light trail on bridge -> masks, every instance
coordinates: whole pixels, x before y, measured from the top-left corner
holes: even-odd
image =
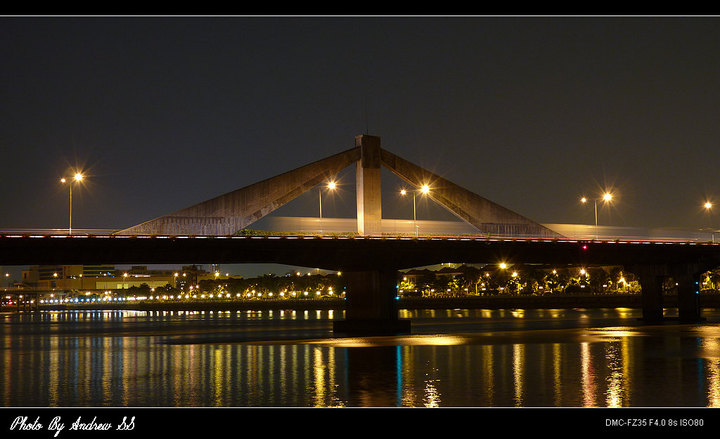
[[[86,237],[107,238],[206,239],[380,239],[413,240],[500,240],[557,242],[668,243],[691,243],[716,244],[715,230],[709,229],[651,228],[631,227],[595,226],[583,224],[543,224],[548,228],[559,233],[563,238],[537,238],[530,236],[509,236],[481,234],[469,224],[457,221],[414,220],[383,219],[383,233],[373,235],[359,235],[354,232],[355,218],[275,217],[270,217],[263,220],[261,226],[267,226],[267,229],[249,230],[247,235],[142,234],[128,235],[115,234],[120,230],[111,228],[73,229],[73,235],[68,234],[68,229],[48,228],[21,228],[0,230],[1,237],[63,238],[82,238]],[[418,229],[423,233],[416,233]]]
[[[76,240],[89,239],[112,239],[116,240],[155,239],[159,240],[166,239],[223,240],[338,240],[359,241],[363,240],[374,241],[380,240],[385,241],[393,240],[400,241],[474,241],[497,242],[526,242],[589,243],[632,244],[675,244],[698,245],[720,245],[720,243],[707,240],[674,238],[622,237],[590,238],[584,239],[515,237],[511,236],[455,235],[423,235],[419,236],[395,235],[365,235],[349,236],[326,234],[273,234],[248,236],[228,235],[116,235],[104,233],[100,234],[89,233],[68,235],[55,234],[24,233],[0,231],[0,238],[17,239],[21,238],[42,239],[71,239]]]

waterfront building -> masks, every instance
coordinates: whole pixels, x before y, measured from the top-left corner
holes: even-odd
[[[112,265],[35,265],[22,272],[22,283],[25,288],[45,292],[51,292],[60,294],[74,292],[98,292],[127,290],[145,285],[151,289],[168,286],[179,289],[187,289],[191,286],[195,287],[200,281],[208,279],[218,279],[219,274],[209,272],[196,265],[184,266],[180,269],[150,269],[146,266],[133,266],[128,269],[119,269]]]

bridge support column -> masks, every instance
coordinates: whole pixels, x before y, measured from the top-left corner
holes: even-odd
[[[673,276],[677,284],[677,289],[678,295],[677,300],[679,319],[682,322],[697,322],[702,320],[700,311],[699,296],[699,285],[700,277],[698,273],[699,269],[693,266],[680,266],[676,271]]]
[[[677,284],[677,305],[680,322],[697,322],[702,320],[699,301],[699,277],[700,269],[694,264],[680,264],[669,267],[662,265],[634,267],[634,272],[639,276],[642,289],[642,300],[643,320],[649,323],[659,323],[663,321],[663,281],[670,276]]]
[[[410,321],[398,319],[396,293],[397,295],[397,270],[391,269],[380,269],[371,271],[343,272],[346,282],[346,300],[345,319],[334,322],[333,330],[337,333],[352,335],[390,335],[410,332]]]
[[[648,323],[659,323],[663,321],[663,291],[662,289],[663,281],[666,276],[666,272],[665,267],[657,266],[642,266],[631,269],[639,278],[641,287],[641,300],[643,320]]]
[[[678,308],[679,318],[681,322],[697,322],[702,320],[700,315],[698,278],[694,276],[684,276],[678,280]]]

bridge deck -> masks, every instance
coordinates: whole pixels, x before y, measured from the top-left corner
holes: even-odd
[[[75,235],[19,234],[0,234],[0,265],[70,264],[112,263],[116,264],[167,263],[276,263],[341,270],[364,269],[381,266],[400,268],[413,267],[443,262],[496,263],[502,261],[522,263],[581,264],[666,264],[701,260],[708,264],[720,265],[720,245],[707,241],[659,240],[633,239],[595,240],[501,237],[454,235],[416,236],[388,235],[374,236],[330,235],[193,236],[189,235],[132,235],[88,234]]]

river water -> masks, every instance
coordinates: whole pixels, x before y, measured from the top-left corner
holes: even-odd
[[[412,334],[404,336],[338,338],[331,333],[332,320],[344,317],[336,311],[243,311],[221,312],[69,311],[0,314],[0,406],[7,407],[720,407],[720,310],[703,310],[704,323],[682,324],[671,318],[661,325],[645,326],[639,319],[641,311],[630,309],[514,310],[456,310],[401,310],[400,317],[412,320]]]

